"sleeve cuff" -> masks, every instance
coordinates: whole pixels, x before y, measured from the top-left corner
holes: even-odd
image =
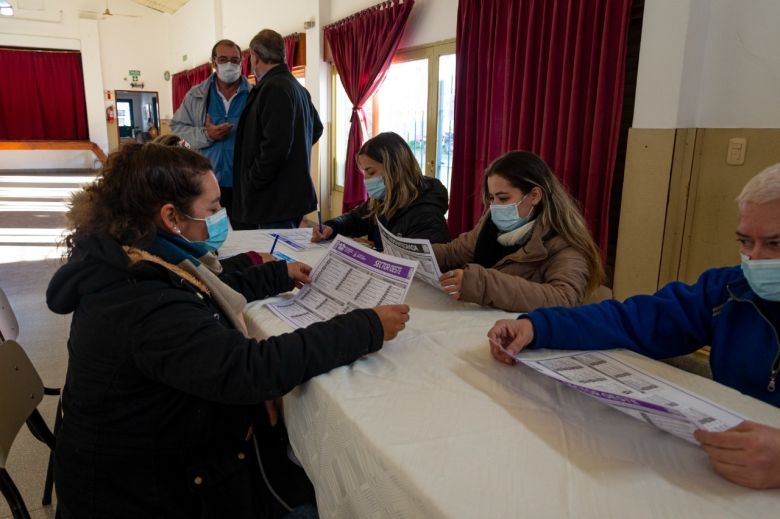
[[[250,260],[252,265],[258,265],[263,264],[263,259],[260,255],[260,254],[254,251],[247,251],[245,254],[248,256]]]

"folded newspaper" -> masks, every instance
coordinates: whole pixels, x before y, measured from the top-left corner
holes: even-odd
[[[518,361],[542,374],[549,376],[580,392],[595,398],[612,407],[690,442],[698,444],[693,435],[694,430],[723,431],[737,425],[746,418],[656,376],[644,372],[623,362],[606,351],[575,351],[527,350],[515,356]]]

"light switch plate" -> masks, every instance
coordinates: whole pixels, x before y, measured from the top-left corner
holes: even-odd
[[[747,138],[730,138],[726,158],[726,163],[730,165],[743,165],[745,161]]]

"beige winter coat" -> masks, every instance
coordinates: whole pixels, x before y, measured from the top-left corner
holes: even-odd
[[[433,244],[433,249],[442,272],[454,269],[465,268],[460,300],[490,306],[509,311],[530,311],[539,307],[562,306],[575,306],[582,303],[585,295],[589,271],[586,258],[558,235],[541,238],[548,232],[537,223],[528,242],[515,252],[503,258],[489,269],[472,262],[478,237],[490,215],[485,215],[474,229],[445,244]]]

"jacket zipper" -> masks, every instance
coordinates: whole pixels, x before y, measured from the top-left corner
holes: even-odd
[[[730,287],[727,288],[731,296],[735,301],[747,303],[751,304],[757,312],[773,331],[777,348],[777,352],[771,368],[770,376],[767,388],[768,392],[774,392],[776,388],[776,381],[777,377],[780,372],[780,337],[778,334],[777,330],[774,326],[759,309],[757,305],[753,301],[736,297],[732,292]]]

